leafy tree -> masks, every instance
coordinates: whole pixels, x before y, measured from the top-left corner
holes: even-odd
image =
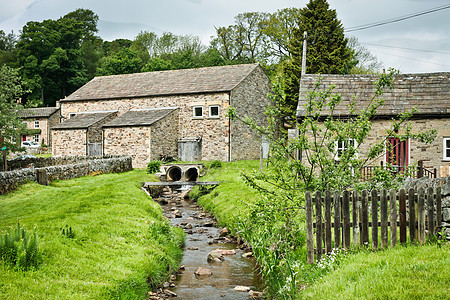
[[[297,104],[299,86],[298,85],[301,73],[303,41],[303,33],[306,31],[308,35],[307,43],[306,66],[306,73],[313,74],[345,74],[350,72],[356,62],[353,58],[353,54],[352,50],[348,45],[348,41],[344,34],[344,29],[334,9],[330,9],[326,0],[310,0],[306,7],[300,10],[300,20],[298,26],[293,28],[292,37],[290,41],[290,47],[291,59],[283,64],[283,71],[286,82],[286,101],[287,113],[292,115],[295,111]]]
[[[354,59],[358,62],[350,71],[351,74],[376,74],[380,72],[382,65],[382,63],[378,60],[376,56],[370,53],[368,49],[361,44],[356,37],[350,37],[348,43],[349,47],[353,49],[354,55]]]
[[[17,130],[23,127],[21,120],[16,113],[22,107],[17,102],[24,92],[23,83],[19,75],[19,71],[8,66],[4,65],[0,69],[0,148],[6,147],[10,151],[17,151],[20,147],[20,140],[17,135]]]
[[[17,51],[16,47],[17,39],[13,32],[7,34],[2,30],[0,30],[0,66],[4,64],[10,65],[10,66],[15,64],[17,59]]]
[[[118,53],[111,56],[105,57],[100,60],[100,66],[97,70],[97,75],[102,76],[109,75],[124,74],[139,73],[143,66],[142,60],[139,58],[135,52],[128,48],[122,48]]]

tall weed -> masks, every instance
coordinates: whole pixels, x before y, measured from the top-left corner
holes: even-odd
[[[16,227],[10,227],[5,233],[0,235],[0,258],[7,263],[20,270],[26,270],[37,267],[40,259],[40,255],[38,247],[38,238],[36,228],[32,234],[27,233],[24,227],[18,222]]]

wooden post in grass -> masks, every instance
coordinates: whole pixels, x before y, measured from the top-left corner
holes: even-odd
[[[409,191],[408,195],[409,213],[409,223],[410,237],[410,241],[411,243],[415,243],[416,239],[416,220],[415,201],[416,197],[415,192],[413,188],[412,187]]]
[[[308,190],[305,194],[305,199],[306,221],[306,226],[307,248],[307,263],[309,264],[313,264],[314,262],[314,247],[313,226],[313,220],[312,203],[311,194]]]
[[[391,247],[395,247],[397,243],[397,212],[396,205],[397,199],[396,194],[396,190],[392,189],[390,191],[390,220],[391,240]]]
[[[378,197],[378,191],[375,189],[371,191],[371,192],[372,220],[372,249],[377,251],[378,247]]]
[[[427,191],[427,215],[428,233],[428,237],[431,237],[433,234],[434,236],[434,213],[433,188],[431,187],[429,187]]]
[[[436,227],[440,229],[442,225],[442,210],[441,205],[442,207],[441,193],[441,189],[439,186],[436,190]]]
[[[383,249],[387,248],[388,244],[388,226],[387,205],[387,191],[388,190],[384,189],[381,191],[380,204],[380,210],[381,226],[381,246]]]
[[[362,215],[362,245],[368,245],[369,241],[368,224],[369,226],[368,215],[368,192],[367,190],[363,190],[361,194]]]
[[[335,243],[333,247],[338,248],[341,246],[341,242],[340,225],[341,221],[340,202],[340,192],[335,190],[334,195],[334,239]]]
[[[420,188],[418,192],[418,236],[420,244],[423,245],[425,242],[425,218],[424,199],[425,197],[423,188]]]
[[[359,241],[360,231],[358,217],[359,206],[358,201],[358,195],[357,191],[353,191],[352,196],[352,215],[353,235],[353,244],[355,245],[359,245]]]
[[[343,202],[342,201],[343,222],[343,245],[345,249],[349,249],[350,247],[350,200],[349,193],[346,189],[343,193],[343,198],[342,196]]]
[[[399,200],[399,210],[400,230],[400,243],[406,243],[406,239],[407,233],[406,234],[407,229],[406,222],[406,193],[404,189],[400,189]]]
[[[317,256],[317,260],[320,260],[322,257],[323,248],[322,245],[323,244],[322,239],[323,230],[322,227],[322,209],[321,192],[317,191],[315,195],[315,199],[316,225],[316,240]]]
[[[326,192],[325,190],[325,243],[326,241],[325,246],[326,253],[330,253],[332,250],[332,244],[331,215],[331,193],[328,189]]]

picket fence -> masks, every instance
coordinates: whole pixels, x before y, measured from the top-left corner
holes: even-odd
[[[403,189],[399,191],[393,190],[373,190],[369,193],[366,189],[360,193],[356,191],[315,192],[314,198],[311,192],[305,192],[307,248],[307,261],[310,265],[315,262],[315,253],[318,261],[324,253],[330,253],[333,248],[349,248],[353,245],[370,246],[375,250],[389,246],[394,247],[398,242],[407,243],[407,231],[409,231],[410,241],[424,244],[427,238],[434,234],[441,225],[442,221],[442,205],[441,188],[431,188],[425,189],[421,188],[417,191],[411,188],[408,192]],[[379,242],[379,228],[381,236],[381,246]],[[369,241],[369,232],[372,237]]]

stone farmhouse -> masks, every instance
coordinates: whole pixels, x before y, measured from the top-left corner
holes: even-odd
[[[372,122],[372,131],[365,145],[360,145],[358,150],[361,155],[365,155],[371,142],[382,139],[387,138],[386,153],[371,164],[373,165],[388,162],[401,167],[417,164],[419,160],[423,162],[423,166],[428,169],[437,169],[437,176],[445,177],[450,175],[450,73],[425,73],[421,74],[404,74],[395,76],[393,89],[387,90],[382,97],[386,102],[378,109],[376,118]],[[343,102],[337,106],[333,114],[337,117],[346,118],[351,117],[348,106],[355,96],[357,111],[366,107],[374,94],[375,88],[374,84],[379,77],[375,75],[305,75],[302,79],[297,113],[297,117],[300,121],[305,114],[305,107],[308,92],[314,88],[316,82],[321,78],[319,89],[326,89],[332,85],[336,86],[332,92],[341,94]],[[386,130],[394,117],[414,107],[419,110],[411,120],[413,131],[417,132],[432,129],[437,129],[437,135],[432,144],[425,144],[415,140],[402,141],[386,136]],[[336,145],[338,150],[346,147],[345,141],[340,145]],[[328,115],[332,112],[324,110],[322,116]]]
[[[51,137],[51,128],[55,126],[60,123],[60,111],[58,107],[42,107],[40,108],[33,108],[23,109],[18,112],[18,116],[24,121],[21,121],[25,124],[27,129],[22,133],[20,137],[21,141],[34,141],[42,145],[46,145],[51,146],[52,142]]]
[[[132,156],[134,168],[144,168],[149,161],[167,157],[177,157],[187,161],[198,160],[217,160],[226,161],[259,158],[262,139],[241,122],[233,122],[225,115],[229,106],[234,107],[240,115],[251,117],[261,124],[265,122],[265,110],[269,103],[270,81],[259,64],[255,64],[238,65],[142,73],[96,77],[69,96],[60,101],[63,122],[52,130],[53,145],[52,156],[75,155],[82,156],[100,154],[127,154]]]

